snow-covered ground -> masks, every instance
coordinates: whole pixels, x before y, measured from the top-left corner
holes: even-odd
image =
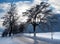
[[[38,37],[49,38],[50,40],[51,36],[51,32],[47,33],[36,33],[36,37]],[[60,32],[53,32],[53,38],[55,39],[59,39],[60,41]],[[31,37],[35,35],[32,33],[27,34],[29,33],[25,33],[24,35],[28,36],[32,36]]]
[[[56,32],[52,33],[55,34],[53,36],[54,40],[49,39],[51,38],[51,33],[37,33],[36,36],[36,41],[34,38],[34,34],[32,33],[30,33],[18,34],[14,36],[10,37],[3,37],[5,38],[0,37],[0,44],[60,44],[60,32]]]

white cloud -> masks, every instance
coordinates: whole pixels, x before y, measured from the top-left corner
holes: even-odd
[[[55,10],[53,10],[57,13],[60,13],[60,0],[34,0],[32,5],[40,4],[41,1],[44,1],[50,3],[53,8],[55,8]]]
[[[41,0],[34,0],[33,3],[33,5],[40,4]]]
[[[4,10],[2,11],[4,12],[0,12],[0,18],[4,15],[5,15],[7,11],[8,11],[10,7],[10,3],[0,3],[0,9]]]
[[[2,10],[7,11],[10,6],[10,3],[0,3],[0,9],[4,9]]]
[[[33,6],[38,5],[36,4],[40,4],[41,1],[46,1],[48,0],[34,0],[32,4],[30,1],[21,1],[14,3],[17,5],[17,9],[16,7],[19,17],[20,15],[19,21],[25,22],[27,18],[26,15],[23,19],[22,14],[22,12],[24,12]],[[49,0],[48,2],[52,5],[50,6],[53,6],[55,8],[55,12],[60,13],[59,9],[60,11],[60,0]],[[0,13],[1,15],[2,13],[2,16],[7,12],[10,6],[10,3],[1,3],[0,5],[0,9],[3,9],[5,12]],[[1,21],[0,23],[1,25]],[[0,18],[0,20],[1,20],[1,19]]]
[[[2,24],[3,22],[2,23],[3,19],[1,19],[2,15],[3,17],[9,9],[10,5],[10,3],[0,3],[0,9],[4,10],[2,11],[4,12],[0,12],[0,28],[3,28]]]
[[[2,23],[3,19],[0,19],[0,28],[4,27],[2,25],[3,21]]]
[[[26,22],[26,19],[29,17],[25,16],[23,18],[22,13],[23,12],[24,12],[30,8],[31,6],[31,2],[27,1],[19,1],[21,2],[17,2],[15,3],[17,8],[16,7],[17,11],[19,17],[20,15],[19,21],[24,22]],[[9,9],[11,3],[1,3],[0,5],[0,9],[3,9],[5,12],[0,13],[2,15],[1,18],[5,13],[6,15],[6,13]],[[2,23],[0,18],[0,27],[2,27]]]
[[[30,2],[29,4],[26,0],[26,2],[18,2],[16,3],[17,7],[17,11],[19,15],[22,15],[22,12],[24,12],[30,8],[31,7]]]
[[[39,5],[41,1],[45,1],[51,4],[51,6],[55,8],[54,13],[57,12],[55,13],[60,13],[59,9],[60,11],[60,2],[59,4],[60,1],[58,0],[34,0],[33,3],[27,1],[25,2],[19,2],[15,3],[17,4],[17,9],[19,16],[21,16],[20,20],[22,20],[24,22],[27,17],[25,17],[25,20],[23,16],[22,18],[22,12],[24,12],[33,6],[37,5],[38,3]]]
[[[49,0],[49,2],[51,4],[51,6],[55,8],[55,12],[57,12],[58,13],[58,11],[60,11],[60,0]],[[60,12],[59,13],[60,13]]]
[[[22,1],[16,3],[17,9],[16,7],[17,11],[19,17],[20,15],[19,22],[26,22],[28,17],[26,16],[23,17],[22,11],[23,12],[24,12],[30,8],[31,8],[31,2],[27,1],[21,2]]]

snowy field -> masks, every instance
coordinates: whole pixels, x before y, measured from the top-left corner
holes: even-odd
[[[55,39],[51,40],[51,33],[37,33],[36,35],[36,39],[34,39],[33,33],[29,34],[30,33],[18,34],[14,36],[8,37],[3,37],[5,38],[0,37],[0,44],[60,44],[60,32],[54,32],[53,38]]]
[[[40,37],[47,38],[51,39],[51,33],[38,33],[37,32],[36,37]],[[53,38],[55,39],[59,39],[60,41],[60,32],[53,32]],[[32,36],[31,37],[35,35],[31,34],[25,33],[24,35],[28,36]]]

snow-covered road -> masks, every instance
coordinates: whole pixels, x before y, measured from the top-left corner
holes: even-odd
[[[34,42],[34,37],[26,36],[22,36],[24,35],[20,36],[8,37],[0,38],[0,44],[60,44],[59,40],[57,43],[56,40],[52,40],[52,42],[50,39],[42,38],[38,38],[38,36]]]
[[[34,44],[34,39],[29,38],[25,37],[15,37],[17,38],[13,37],[15,38],[1,38],[0,40],[0,44]],[[35,43],[40,44],[50,44],[50,43],[42,41],[37,40],[37,42]]]
[[[33,33],[30,33],[18,34],[14,36],[10,37],[2,37],[4,38],[0,37],[0,44],[60,44],[60,32],[55,32],[53,36],[54,40],[51,40],[51,33],[37,33],[36,36],[36,40],[34,40],[34,38]],[[0,35],[1,37],[1,33]]]

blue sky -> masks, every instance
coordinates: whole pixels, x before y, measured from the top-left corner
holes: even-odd
[[[13,2],[24,1],[31,1],[32,2],[34,0],[0,0],[0,3],[7,2],[12,2],[15,1]]]
[[[0,9],[0,12],[4,12],[4,10],[2,9]]]
[[[20,1],[24,2],[22,1],[28,1],[33,2],[33,0],[0,0],[0,3],[10,3],[15,2],[15,3]],[[0,13],[3,12],[5,11],[2,9],[0,9]]]
[[[6,14],[7,10],[10,10],[8,9],[10,6],[11,2],[15,2],[15,3],[17,6],[16,5],[17,9],[17,14],[18,12],[19,16],[22,16],[22,12],[24,12],[33,6],[38,5],[36,4],[40,4],[41,1],[45,1],[49,3],[51,5],[51,9],[52,7],[55,8],[54,11],[54,13],[60,13],[60,0],[0,0],[0,18],[4,15]],[[2,24],[1,21],[3,19],[0,19],[0,28]],[[25,21],[26,18],[23,20],[23,17],[19,19],[24,21]]]
[[[15,2],[15,3],[17,6],[17,11],[20,17],[22,13],[22,12],[27,11],[25,10],[31,7],[31,2],[32,4],[33,0],[0,0],[0,25],[0,29],[2,27],[2,23],[3,19],[1,19],[1,17],[3,17],[9,9],[7,8],[10,8],[10,4],[13,2]],[[25,19],[27,18],[26,16]],[[21,17],[20,20],[22,19]],[[25,21],[27,20],[22,20]],[[30,6],[29,7],[29,5],[30,5]]]

